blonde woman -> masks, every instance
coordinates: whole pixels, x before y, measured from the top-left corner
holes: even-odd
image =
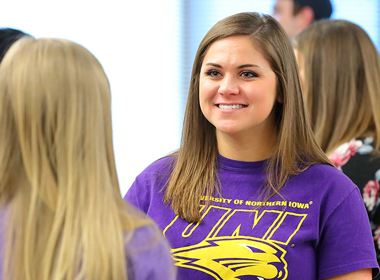
[[[306,119],[296,61],[291,44],[284,30],[272,17],[255,13],[242,13],[225,18],[212,27],[201,42],[195,58],[185,115],[182,143],[178,152],[155,162],[139,175],[125,197],[155,220],[172,246],[172,253],[178,268],[178,279],[195,279],[199,280],[264,279],[310,280],[317,279],[371,279],[373,273],[377,274],[378,269],[367,216],[357,187],[343,174],[333,166],[315,141],[311,128]]]
[[[90,52],[76,43],[58,39],[36,39],[28,38],[17,41],[6,54],[0,66],[0,261],[1,279],[45,280],[96,279],[108,280],[133,279],[175,279],[168,245],[152,221],[135,208],[125,203],[120,194],[113,153],[111,119],[111,96],[108,80],[100,64]]]
[[[370,38],[362,28],[355,24],[344,20],[320,21],[307,29],[295,39],[294,43],[303,80],[306,106],[310,115],[316,138],[335,166],[342,170],[360,188],[370,220],[379,264],[380,262],[380,201],[379,197],[380,169],[380,158],[379,153],[380,139],[380,60],[378,52]]]

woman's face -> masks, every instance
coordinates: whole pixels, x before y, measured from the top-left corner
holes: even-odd
[[[201,68],[199,92],[200,105],[202,112],[209,122],[215,126],[217,135],[226,134],[230,136],[235,136],[243,134],[249,134],[254,137],[259,133],[265,133],[274,131],[275,122],[273,106],[278,98],[276,93],[277,83],[277,79],[267,60],[263,56],[260,49],[256,46],[248,36],[242,35],[237,35],[221,39],[211,44],[206,54]]]

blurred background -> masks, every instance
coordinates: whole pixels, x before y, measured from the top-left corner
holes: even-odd
[[[218,21],[227,16],[240,12],[254,11],[262,13],[271,14],[275,0],[162,0],[128,1],[68,0],[64,1],[48,0],[13,0],[1,3],[3,11],[0,20],[0,27],[7,27],[19,29],[36,37],[55,37],[68,39],[83,45],[93,53],[102,64],[111,84],[112,98],[114,145],[121,192],[123,196],[138,174],[153,161],[177,149],[180,144],[182,121],[186,100],[190,74],[195,53],[200,42],[208,30]],[[359,25],[369,34],[379,50],[380,44],[380,0],[331,0],[333,7],[332,19],[347,19]]]

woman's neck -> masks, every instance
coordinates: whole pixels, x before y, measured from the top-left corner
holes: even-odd
[[[255,136],[244,134],[246,135],[231,135],[219,133],[217,131],[217,136],[218,148],[219,154],[227,158],[240,161],[244,161],[251,162],[264,160],[269,158],[273,152],[276,143],[277,137],[277,133],[271,133],[271,135],[267,135]]]

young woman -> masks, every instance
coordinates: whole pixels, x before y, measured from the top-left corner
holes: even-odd
[[[294,40],[298,61],[303,82],[306,106],[310,115],[316,138],[335,166],[339,168],[360,188],[370,220],[379,264],[380,262],[380,210],[379,206],[380,160],[379,152],[380,142],[380,59],[377,49],[365,31],[357,25],[345,20],[334,20],[332,21],[322,21],[312,26]]]
[[[48,280],[92,279],[116,280],[125,279],[175,279],[173,266],[168,244],[155,225],[138,210],[124,202],[120,194],[113,153],[111,119],[111,96],[108,80],[100,64],[91,53],[79,45],[65,40],[24,38],[17,41],[7,53],[0,66],[0,255],[0,279]]]
[[[272,17],[255,13],[240,13],[222,20],[212,27],[200,44],[194,63],[184,122],[182,143],[178,152],[155,162],[139,175],[125,197],[155,220],[172,246],[172,253],[178,267],[178,279],[195,279],[200,280],[223,279],[370,279],[378,270],[368,221],[358,188],[343,174],[333,167],[315,140],[305,115],[300,82],[293,50],[285,32]]]

